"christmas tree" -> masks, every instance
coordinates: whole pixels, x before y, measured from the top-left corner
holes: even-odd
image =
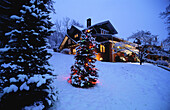
[[[50,36],[53,31],[51,28],[54,25],[49,21],[50,19],[49,15],[51,6],[50,5],[51,0],[24,0],[22,1],[14,0],[10,6],[15,7],[17,11],[14,15],[10,15],[10,21],[14,24],[9,24],[9,27],[13,27],[3,35],[10,39],[1,50],[3,50],[3,54],[4,62],[0,66],[0,81],[3,92],[0,102],[0,109],[4,110],[12,108],[21,109],[26,106],[34,105],[38,105],[42,104],[45,109],[53,104],[51,103],[56,100],[56,92],[53,88],[52,84],[54,77],[50,68],[50,63],[49,65],[48,60],[51,56],[51,54],[47,52],[46,48],[47,46],[47,36]]]
[[[71,76],[68,80],[68,82],[72,84],[72,85],[77,87],[86,88],[94,86],[96,84],[98,76],[97,71],[94,64],[92,64],[96,62],[95,55],[95,49],[97,48],[97,44],[94,37],[92,37],[90,30],[86,30],[81,36],[79,41],[78,42],[79,46],[76,49],[76,54],[75,59],[76,59],[75,63],[71,68]]]

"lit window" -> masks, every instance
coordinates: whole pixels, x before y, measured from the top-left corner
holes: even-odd
[[[105,53],[105,46],[104,45],[100,45],[100,52]]]
[[[73,54],[76,54],[76,49],[73,49]]]
[[[75,33],[74,38],[77,38],[78,36],[78,34],[76,34]]]

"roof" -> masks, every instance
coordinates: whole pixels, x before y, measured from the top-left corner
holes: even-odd
[[[92,33],[93,36],[98,37],[99,37],[100,41],[101,40],[100,38],[102,37],[108,39],[106,40],[114,38],[115,39],[119,41],[122,41],[122,39],[115,37],[113,35],[118,33],[108,19],[107,21],[101,22],[94,25],[90,26],[87,28],[82,28],[75,25],[72,25],[70,29],[67,29],[67,34],[60,45],[60,48],[63,48],[64,44],[66,43],[68,39],[71,39],[76,45],[77,43],[77,41],[79,38],[80,37],[74,38],[75,33],[76,34],[80,35],[84,30],[89,29],[93,29],[94,33]],[[108,32],[108,34],[101,34],[101,29],[109,31]]]
[[[68,38],[72,40],[75,44],[78,44],[77,41],[76,41],[69,36],[70,35],[65,35],[65,36],[59,47],[60,50],[62,50],[64,46],[68,39]]]
[[[78,32],[80,32],[80,34],[82,30],[80,30],[82,29],[77,26],[73,25],[72,25],[70,29],[67,29],[67,33],[70,37]]]
[[[81,31],[85,29],[80,27],[79,27],[75,25],[73,25],[74,27]]]
[[[110,34],[118,34],[118,33],[111,23],[110,22],[108,19],[107,21],[101,22],[94,25],[87,27],[90,29],[94,27],[94,28],[97,27],[103,27],[107,30],[109,30]]]

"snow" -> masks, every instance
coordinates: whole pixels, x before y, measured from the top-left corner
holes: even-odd
[[[17,81],[14,77],[9,79],[11,84],[13,82],[17,82]]]
[[[74,27],[81,31],[85,29],[78,26],[74,25],[73,24]]]
[[[0,52],[4,52],[9,50],[11,48],[0,48]]]
[[[25,79],[28,79],[28,76],[26,75],[19,74],[18,76],[17,74],[18,80],[21,80],[19,81],[24,82]]]
[[[33,83],[37,83],[38,82],[40,77],[42,76],[39,75],[35,75],[32,77],[30,77],[30,80],[29,78],[27,82],[28,84]]]
[[[34,13],[32,13],[33,16],[37,18],[38,18],[38,15]]]
[[[36,33],[34,32],[33,34],[38,36],[39,34],[40,33]]]
[[[28,87],[25,81],[20,87],[20,89],[21,91],[25,89],[26,90],[28,91],[29,89],[29,85]]]
[[[34,4],[36,0],[30,0],[30,3]]]
[[[40,87],[41,85],[46,83],[46,79],[42,78],[41,77],[41,81],[40,79],[38,83],[37,82],[37,87]]]
[[[144,63],[144,65],[139,65],[139,63],[116,63],[102,62],[98,61],[95,63],[97,68],[99,69],[99,83],[95,87],[87,89],[77,88],[73,87],[72,85],[67,82],[67,80],[70,76],[71,71],[70,67],[74,64],[75,60],[73,55],[68,55],[59,53],[51,52],[53,56],[49,61],[55,69],[54,70],[54,74],[58,75],[56,81],[55,79],[54,85],[56,86],[59,93],[58,96],[58,100],[51,109],[52,110],[110,110],[170,110],[170,75],[169,71],[163,69],[148,63]]]
[[[27,13],[25,12],[27,11],[21,10],[19,11],[23,14]]]
[[[14,64],[8,63],[6,63],[8,64],[4,63],[0,65],[5,68],[9,68],[9,67],[13,69],[14,70],[22,67]]]
[[[37,85],[35,86],[39,87],[43,84],[45,84],[47,79],[51,78],[51,77],[47,75],[43,75],[44,77],[43,79],[42,75],[35,75],[32,77],[30,77],[30,80],[29,78],[27,82],[28,84],[33,83],[37,83]]]
[[[30,6],[23,5],[23,7],[31,13],[32,11]]]
[[[18,19],[19,20],[23,18],[16,15],[13,15],[9,18],[14,19]]]
[[[10,35],[15,32],[17,33],[21,33],[23,32],[16,30],[18,29],[15,29],[9,32],[5,33],[5,37],[6,36]]]
[[[18,89],[19,88],[15,85],[13,84],[8,87],[6,87],[3,89],[4,93],[9,93],[14,91],[15,93]]]
[[[45,107],[41,101],[37,102],[35,102],[34,105],[31,106],[27,106],[23,109],[26,110],[43,110],[44,106]]]
[[[51,105],[52,104],[51,99],[50,101],[47,97],[46,99],[49,105]]]

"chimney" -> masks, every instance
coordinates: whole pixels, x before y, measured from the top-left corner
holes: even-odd
[[[91,27],[91,18],[88,18],[87,21],[87,29],[90,25]]]

